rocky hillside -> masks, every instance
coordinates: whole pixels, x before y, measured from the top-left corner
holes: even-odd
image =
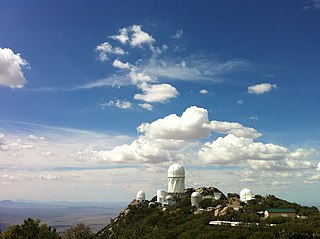
[[[135,200],[124,210],[120,213],[118,217],[112,220],[110,224],[98,233],[98,238],[107,239],[157,239],[218,238],[320,238],[320,215],[317,207],[306,207],[277,198],[273,195],[265,196],[256,195],[254,200],[250,201],[246,204],[240,201],[237,195],[222,196],[220,200],[214,200],[211,196],[220,191],[215,188],[201,188],[197,189],[187,189],[184,195],[176,197],[177,203],[164,210],[161,205],[152,203],[148,201],[140,203]],[[268,208],[291,208],[296,210],[298,218],[295,219],[282,217],[274,218],[264,218],[263,213]],[[203,199],[198,207],[191,205],[190,201],[191,193],[195,191],[201,192]],[[208,222],[217,220],[224,221],[241,222],[240,226],[232,227],[229,225],[211,226]],[[277,226],[269,226],[275,224]]]

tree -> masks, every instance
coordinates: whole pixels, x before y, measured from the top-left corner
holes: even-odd
[[[92,232],[90,227],[82,223],[81,223],[67,230],[66,231],[63,238],[68,239],[94,239],[95,237],[94,233]]]
[[[1,239],[45,239],[43,238],[50,239],[62,239],[60,238],[62,237],[57,234],[55,229],[53,229],[45,224],[41,224],[41,221],[38,219],[27,218],[29,219],[23,221],[25,222],[21,225],[14,225],[10,227],[3,233],[0,236]]]

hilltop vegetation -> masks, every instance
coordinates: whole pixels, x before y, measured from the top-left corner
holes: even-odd
[[[232,195],[227,198],[223,194],[221,199],[215,201],[209,198],[202,200],[199,207],[191,206],[190,200],[190,196],[194,189],[187,189],[185,195],[179,197],[176,204],[163,210],[161,206],[156,204],[149,205],[148,200],[140,204],[135,200],[103,229],[95,235],[91,231],[89,227],[80,224],[70,229],[63,235],[57,234],[55,230],[37,220],[31,219],[25,220],[23,224],[12,226],[0,235],[0,239],[38,239],[42,238],[51,239],[161,239],[187,239],[194,238],[198,239],[225,238],[249,239],[260,238],[297,238],[301,239],[308,238],[320,238],[320,215],[317,207],[308,207],[286,201],[278,198],[272,195],[264,196],[256,195],[254,200],[250,201],[246,204],[241,202],[236,195]],[[299,217],[304,219],[280,217],[276,218],[263,218],[262,212],[267,208],[291,208],[295,209]],[[241,222],[240,226],[232,227],[227,225],[213,226],[208,223],[215,220]],[[206,194],[210,194],[210,190],[202,190]],[[276,224],[276,226],[269,226],[272,224]]]
[[[98,238],[105,239],[176,239],[184,239],[195,238],[199,239],[212,238],[297,238],[320,238],[320,215],[318,209],[314,207],[306,207],[295,203],[291,203],[271,195],[264,197],[257,195],[255,200],[250,201],[246,204],[240,202],[237,197],[226,198],[216,201],[210,199],[206,199],[202,201],[199,208],[192,206],[190,202],[191,188],[183,197],[179,198],[176,204],[163,211],[161,207],[154,206],[152,207],[146,202],[140,204],[132,203],[115,219],[104,229],[99,232]],[[259,213],[271,207],[276,208],[294,208],[299,216],[305,216],[305,220],[281,217],[264,219]],[[232,227],[227,225],[217,226],[208,225],[211,220],[234,221],[242,222],[243,226]],[[276,226],[271,227],[270,223],[276,223]]]

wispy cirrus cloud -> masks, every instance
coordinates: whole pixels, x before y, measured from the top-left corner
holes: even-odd
[[[176,39],[180,39],[182,37],[183,33],[183,29],[181,29],[177,31],[172,37]]]
[[[108,87],[114,87],[119,88],[123,86],[127,86],[131,84],[131,80],[129,76],[130,75],[124,74],[118,75],[114,74],[116,75],[112,75],[105,78],[90,82],[71,88],[70,90],[75,90],[90,89]]]
[[[238,70],[242,70],[249,69],[252,64],[247,61],[241,59],[226,61],[225,62],[214,59],[210,59],[209,57],[197,56],[194,55],[190,57],[183,60],[178,61],[178,59],[161,59],[153,58],[149,60],[146,64],[141,66],[143,71],[155,77],[173,80],[196,81],[203,80],[218,81],[222,81],[216,77],[225,75]]]
[[[212,58],[202,55],[193,55],[183,58],[174,56],[175,50],[170,45],[164,44],[157,46],[155,38],[140,25],[134,25],[118,29],[117,34],[108,37],[116,42],[112,43],[106,42],[99,44],[95,49],[99,53],[98,58],[101,61],[106,61],[113,56],[117,57],[111,62],[116,72],[105,78],[84,84],[74,88],[74,90],[81,89],[90,89],[100,87],[117,87],[134,85],[143,92],[132,95],[134,100],[144,101],[149,107],[150,103],[166,103],[180,94],[173,84],[174,80],[185,81],[201,81],[205,80],[218,82],[221,81],[221,77],[236,71],[241,71],[250,69],[252,65],[249,61],[238,59],[234,59],[222,61],[217,58]],[[143,51],[143,59],[132,54],[131,59],[137,58],[135,61],[128,62],[124,57],[134,51]],[[173,37],[179,40],[183,33],[183,29],[179,29]],[[115,46],[117,43],[122,45]],[[149,54],[145,54],[148,50]],[[172,51],[168,52],[169,48]]]
[[[304,4],[303,10],[320,10],[320,0],[307,0],[309,1],[305,1],[305,6]]]

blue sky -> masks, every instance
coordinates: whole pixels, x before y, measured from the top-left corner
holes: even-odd
[[[320,169],[319,146],[320,138],[319,81],[320,4],[319,0],[295,1],[179,1],[89,1],[80,3],[76,1],[2,1],[0,11],[0,179],[4,189],[0,194],[0,199],[18,199],[104,201],[131,200],[137,191],[143,188],[151,198],[159,188],[166,188],[166,170],[171,162],[180,162],[187,168],[187,187],[215,186],[226,192],[238,192],[243,187],[248,187],[258,194],[274,194],[299,203],[316,203],[319,196]],[[296,195],[297,188],[304,193]]]

